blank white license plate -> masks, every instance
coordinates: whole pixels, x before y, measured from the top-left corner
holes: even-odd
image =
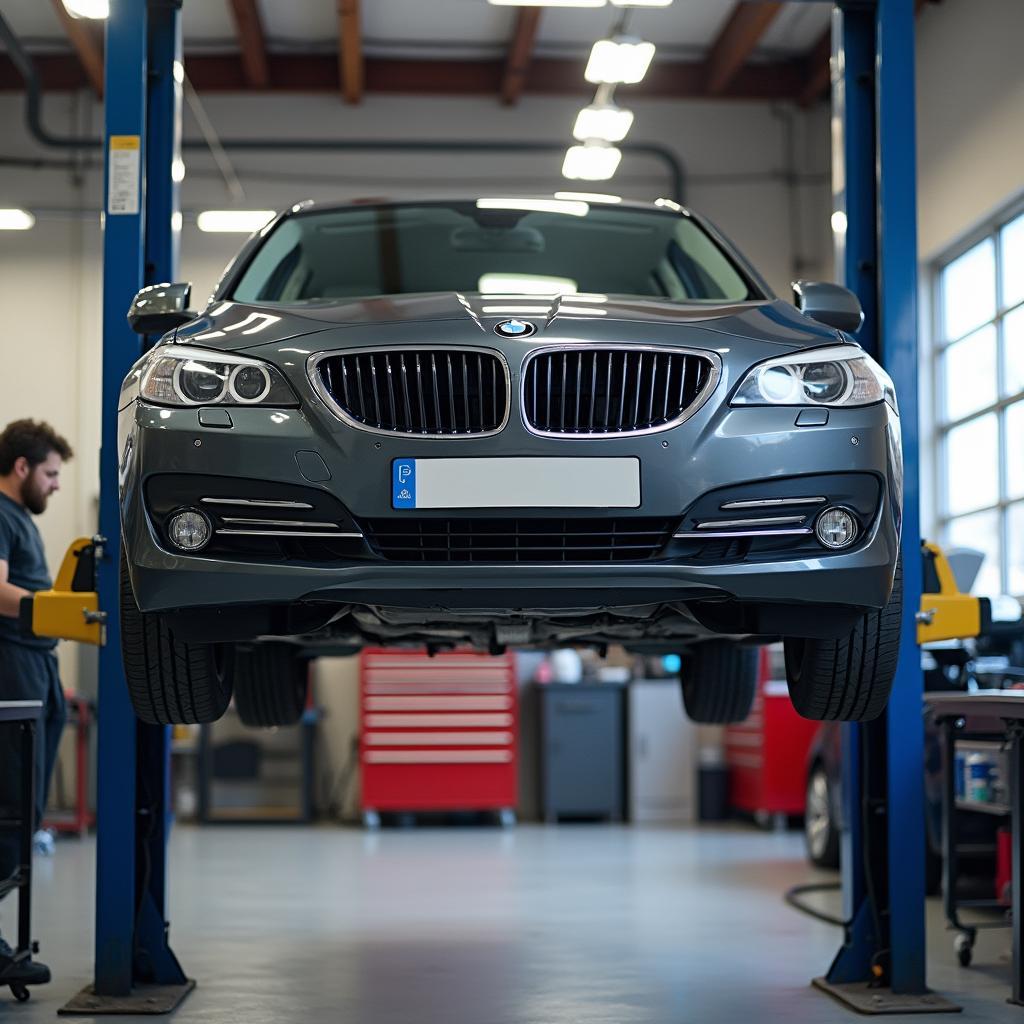
[[[638,508],[640,504],[640,460],[635,458],[545,458],[512,457],[479,459],[467,458],[395,459],[392,464],[393,505],[395,509],[509,508]]]

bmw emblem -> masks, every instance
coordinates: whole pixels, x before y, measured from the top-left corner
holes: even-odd
[[[516,319],[504,321],[496,325],[494,329],[495,333],[505,337],[514,338],[525,338],[534,334],[536,330],[535,326],[528,322]]]

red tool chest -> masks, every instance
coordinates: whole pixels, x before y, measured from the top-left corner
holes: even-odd
[[[762,817],[777,815],[794,816],[804,814],[808,753],[820,723],[803,719],[795,712],[789,697],[780,647],[762,649],[757,693],[750,715],[743,723],[728,726],[725,731],[726,762],[729,769],[730,801],[733,808]]]
[[[360,656],[360,722],[361,804],[365,821],[380,811],[515,810],[518,793],[518,715],[514,655],[493,656],[470,652],[447,652],[431,657],[420,651],[367,649]]]

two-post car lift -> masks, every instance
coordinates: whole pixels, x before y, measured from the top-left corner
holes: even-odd
[[[838,226],[837,268],[862,301],[866,317],[859,340],[885,364],[896,384],[902,419],[905,465],[903,542],[905,605],[902,651],[894,693],[886,716],[874,724],[844,726],[844,795],[848,827],[843,840],[843,893],[847,925],[845,942],[820,987],[868,1012],[917,1012],[953,1008],[927,992],[925,981],[922,678],[915,638],[915,611],[919,608],[921,574],[918,499],[917,290],[914,83],[914,0],[838,0],[833,9],[833,115],[835,202]],[[111,0],[106,40],[105,183],[101,493],[100,532],[109,539],[100,575],[101,608],[117,607],[119,546],[117,412],[120,383],[141,350],[124,317],[132,298],[143,285],[176,279],[178,200],[170,169],[180,147],[181,51],[179,23],[181,0]],[[100,662],[97,887],[94,984],[65,1007],[65,1013],[167,1012],[192,988],[170,948],[165,897],[169,746],[168,729],[139,724],[132,711],[120,664],[118,622],[112,614]]]

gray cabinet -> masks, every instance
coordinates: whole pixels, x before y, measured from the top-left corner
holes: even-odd
[[[639,823],[686,823],[696,820],[697,729],[686,716],[683,707],[678,679],[635,680],[628,688],[629,700],[629,796],[630,820]]]
[[[607,684],[553,684],[537,685],[540,708],[541,743],[541,815],[545,821],[556,821],[561,818],[599,818],[618,821],[624,817],[624,723],[622,686]]]

